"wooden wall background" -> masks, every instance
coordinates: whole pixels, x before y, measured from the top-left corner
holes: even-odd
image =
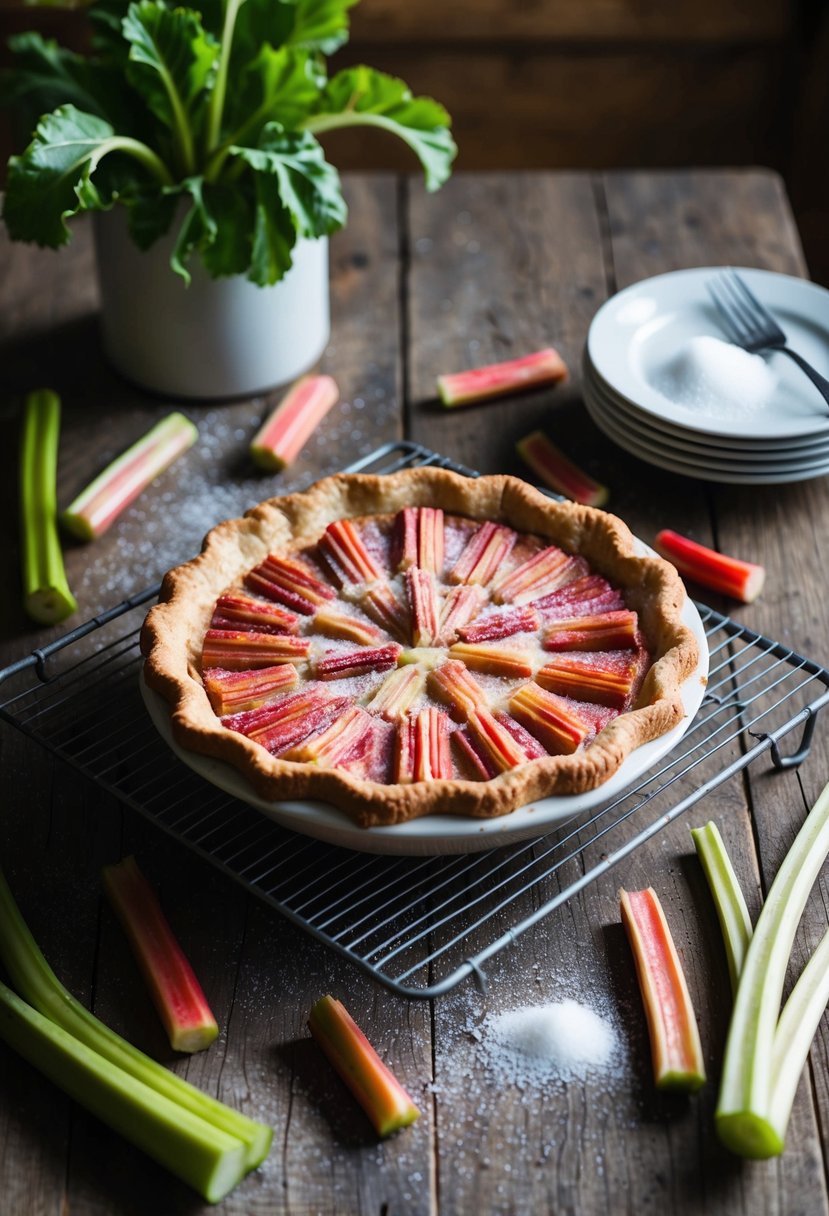
[[[363,0],[352,12],[352,40],[334,59],[337,66],[365,62],[402,76],[415,90],[438,97],[452,113],[459,150],[458,168],[468,169],[754,164],[775,167],[786,179],[802,231],[813,276],[829,283],[829,169],[825,147],[829,115],[829,3],[825,0],[447,0]],[[332,158],[343,168],[411,168],[407,153],[392,137],[366,130],[327,136]],[[0,0],[0,26],[26,28],[36,19],[65,21],[65,15],[21,8],[18,0]]]

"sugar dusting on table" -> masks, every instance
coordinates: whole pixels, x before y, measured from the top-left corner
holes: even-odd
[[[487,1015],[480,1029],[482,1049],[492,1066],[520,1084],[528,1085],[553,1079],[569,1082],[603,1074],[612,1070],[617,1062],[619,1044],[617,1033],[611,1022],[590,1006],[570,999],[556,1002]]]
[[[668,399],[703,416],[717,418],[747,414],[761,410],[768,405],[777,385],[777,377],[762,357],[713,336],[701,335],[690,339],[660,371],[653,385]]]

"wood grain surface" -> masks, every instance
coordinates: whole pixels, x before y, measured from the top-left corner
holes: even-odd
[[[829,744],[819,721],[812,753],[800,770],[777,774],[763,757],[489,961],[486,996],[469,980],[433,1003],[397,997],[8,726],[1,729],[2,864],[42,949],[68,987],[109,1024],[203,1088],[275,1127],[271,1156],[218,1209],[239,1216],[499,1213],[773,1214],[828,1213],[829,1039],[823,1023],[796,1099],[785,1155],[768,1163],[740,1162],[717,1144],[712,1121],[730,998],[718,928],[690,843],[688,827],[715,818],[736,863],[753,915],[808,807],[829,775]],[[829,572],[818,558],[828,505],[826,480],[775,487],[718,486],[669,475],[626,455],[592,426],[580,399],[580,358],[590,318],[609,293],[649,275],[681,267],[730,263],[805,273],[799,241],[779,178],[765,171],[461,174],[436,196],[392,175],[348,178],[350,226],[332,242],[332,339],[322,364],[340,383],[342,398],[288,474],[254,475],[245,458],[246,444],[277,395],[221,405],[186,404],[202,435],[198,446],[146,492],[100,542],[68,549],[67,568],[84,620],[148,584],[195,549],[208,526],[268,495],[302,487],[389,440],[407,436],[482,471],[522,473],[514,440],[541,425],[612,491],[612,506],[646,542],[665,525],[767,565],[767,591],[753,606],[730,610],[747,625],[823,662],[829,661]],[[13,503],[17,414],[23,392],[46,382],[64,397],[59,496],[65,502],[108,460],[171,407],[121,383],[99,354],[90,235],[83,224],[60,256],[0,243],[0,343],[3,483],[9,492],[1,552],[3,663],[18,658],[63,630],[35,630],[20,614]],[[64,1097],[3,1046],[0,1050],[0,1213],[4,1216],[192,1216],[208,1209],[188,1190]],[[100,888],[100,865],[132,852],[156,886],[223,1027],[217,1044],[192,1059],[173,1059]],[[710,1080],[691,1100],[658,1096],[652,1087],[644,1017],[618,915],[617,888],[654,885],[665,907],[696,1003]],[[495,1071],[482,1036],[490,1013],[570,996],[596,1006],[620,1028],[621,1060],[608,1077],[540,1087]],[[418,1124],[382,1144],[306,1034],[307,1009],[326,990],[341,998],[424,1111]],[[567,386],[448,414],[435,403],[435,375],[545,346],[557,345],[573,373]],[[824,932],[829,889],[821,879],[804,919],[795,958],[804,960]],[[585,838],[583,853],[554,877],[561,888],[598,861],[604,845]],[[470,932],[459,959],[489,944],[492,924]],[[532,914],[538,893],[517,896],[517,914]]]

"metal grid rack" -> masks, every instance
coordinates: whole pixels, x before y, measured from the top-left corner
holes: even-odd
[[[712,661],[707,693],[696,719],[674,752],[635,786],[583,818],[566,822],[548,836],[472,855],[407,858],[371,855],[334,847],[289,832],[196,776],[173,756],[151,725],[137,689],[141,658],[137,639],[147,603],[158,593],[154,586],[0,672],[2,717],[216,865],[275,908],[400,995],[427,998],[443,995],[471,976],[483,983],[485,962],[765,751],[778,769],[799,764],[807,755],[818,712],[829,700],[829,670],[699,604]],[[386,445],[346,470],[386,473],[418,465],[439,465],[473,477],[478,474],[411,442]],[[780,741],[801,726],[803,731],[791,755],[781,755]]]

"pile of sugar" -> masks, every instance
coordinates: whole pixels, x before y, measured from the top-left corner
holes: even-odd
[[[675,403],[713,417],[737,413],[750,413],[764,408],[770,400],[777,384],[777,378],[761,356],[748,353],[741,348],[712,336],[702,335],[690,339],[661,371],[654,385],[662,394]]]
[[[560,1002],[522,1008],[487,1016],[481,1027],[481,1042],[492,1065],[518,1083],[527,1085],[553,1079],[569,1082],[610,1071],[617,1063],[619,1051],[618,1035],[612,1024],[589,1006],[569,998]]]

